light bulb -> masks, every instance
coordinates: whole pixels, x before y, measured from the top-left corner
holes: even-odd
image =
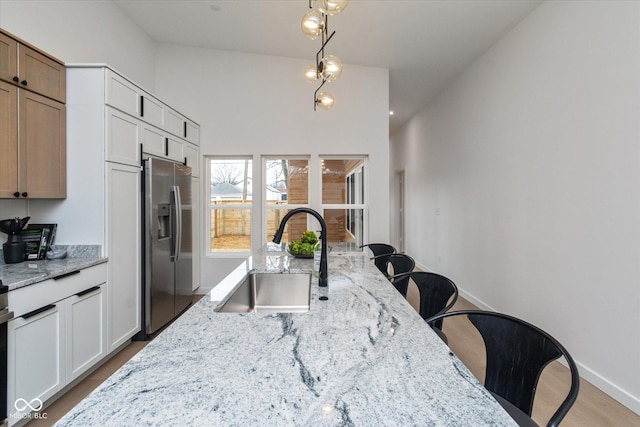
[[[312,9],[304,15],[301,24],[303,34],[312,40],[314,40],[320,36],[324,30],[325,22],[322,14],[314,9]]]
[[[334,55],[327,55],[322,59],[321,64],[321,74],[322,78],[328,81],[333,81],[337,79],[341,75],[342,71],[342,63],[340,59]]]
[[[316,81],[318,77],[317,69],[316,69],[315,65],[311,64],[306,67],[304,71],[304,76],[306,80],[312,83]]]
[[[320,92],[317,97],[316,101],[319,107],[325,110],[329,110],[333,105],[335,101],[333,96],[331,93],[327,92]]]
[[[345,9],[349,2],[349,0],[318,0],[317,3],[318,10],[323,13],[329,15],[335,15],[341,12]]]

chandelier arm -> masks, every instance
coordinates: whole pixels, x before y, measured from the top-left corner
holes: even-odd
[[[324,49],[325,47],[333,36],[334,36],[335,32],[334,30],[329,37],[323,43],[321,47],[316,54],[316,70],[319,74],[321,72],[320,67],[320,58],[325,56],[324,55]]]
[[[318,103],[317,96],[318,91],[319,91],[326,82],[326,81],[324,78],[321,84],[316,90],[314,93],[314,111],[316,111],[317,103]]]

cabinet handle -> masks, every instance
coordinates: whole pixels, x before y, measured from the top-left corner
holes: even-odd
[[[75,295],[75,296],[80,297],[100,289],[100,286],[94,286],[94,287],[87,289],[76,294]]]
[[[24,86],[27,86],[27,81],[26,80],[22,80],[21,84]]]
[[[144,96],[141,95],[140,98],[140,117],[144,117]]]
[[[187,166],[187,157],[184,157],[184,164],[183,162],[184,166]]]
[[[165,155],[168,156],[169,154],[169,140],[167,136],[165,139]]]
[[[50,304],[48,305],[40,308],[25,314],[21,316],[23,319],[27,319],[37,315],[44,312],[52,309],[56,307],[56,305],[54,304]]]
[[[55,277],[53,277],[53,280],[57,280],[65,278],[80,273],[80,270],[77,270],[73,271],[59,275]]]
[[[184,138],[187,138],[187,124],[188,123],[184,122],[184,127],[183,125],[184,131]]]
[[[18,76],[14,76],[12,79],[13,81],[17,83],[19,82],[19,78]]]
[[[20,197],[20,193],[16,191],[16,192],[13,193],[13,196],[17,198],[18,197]]]
[[[28,193],[27,192],[23,192],[22,194],[21,192],[22,197],[27,197],[28,195]]]

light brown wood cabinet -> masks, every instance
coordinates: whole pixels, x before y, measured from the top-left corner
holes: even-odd
[[[66,98],[66,70],[64,65],[54,58],[50,57],[7,33],[0,31],[0,198],[66,198],[66,110],[64,102]]]

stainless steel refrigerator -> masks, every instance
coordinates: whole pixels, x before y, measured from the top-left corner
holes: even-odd
[[[143,301],[142,313],[143,319],[143,331],[147,338],[167,324],[188,307],[192,301],[192,223],[191,168],[183,165],[155,158],[149,158],[144,161],[144,197],[145,203],[143,211],[144,238]]]

